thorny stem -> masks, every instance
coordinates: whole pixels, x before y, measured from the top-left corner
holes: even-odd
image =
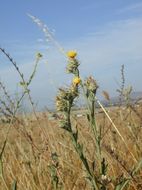
[[[96,122],[95,115],[94,110],[95,112],[95,102],[96,101],[92,100],[91,115],[91,125],[94,132],[96,142],[97,154],[97,155],[99,162],[100,174],[102,170],[102,168],[101,161],[102,163],[101,154],[100,139],[100,134],[98,132]]]
[[[95,137],[95,141],[97,150],[97,155],[99,162],[99,167],[100,173],[101,175],[102,168],[101,161],[102,163],[101,154],[100,139],[100,137],[98,133],[97,128],[95,117],[95,100],[89,101],[88,97],[87,97],[83,83],[81,81],[81,85],[85,99],[86,99],[87,105],[88,108],[91,121],[91,127],[93,131]],[[79,75],[79,69],[77,69],[77,77],[81,77]]]
[[[92,100],[91,103],[86,95],[85,89],[83,84],[81,82],[81,85],[83,92],[86,102],[88,108],[89,114],[91,121],[91,127],[93,131],[95,139],[96,146],[97,150],[97,156],[99,161],[99,165],[100,173],[101,173],[101,151],[100,142],[100,138],[98,133],[97,128],[95,117],[95,100]]]

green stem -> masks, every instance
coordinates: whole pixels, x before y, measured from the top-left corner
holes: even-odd
[[[75,149],[79,156],[84,166],[89,177],[89,179],[92,184],[94,190],[99,190],[99,188],[98,188],[96,180],[94,175],[90,170],[90,169],[87,159],[85,157],[81,148],[81,146],[77,141],[77,139],[76,139],[72,130],[71,123],[70,114],[72,105],[72,101],[69,106],[68,115],[68,124],[70,129],[70,133],[72,141],[73,144]]]
[[[100,140],[100,136],[98,134],[96,122],[95,115],[95,100],[91,100],[91,102],[86,95],[84,86],[81,82],[81,85],[83,92],[85,98],[89,113],[91,120],[91,127],[93,131],[95,139],[95,142],[97,150],[97,155],[99,162],[99,166],[100,174],[102,170],[101,165],[101,153]]]
[[[101,154],[100,139],[100,134],[98,134],[97,125],[96,125],[95,110],[95,102],[93,99],[91,103],[92,104],[90,112],[91,112],[91,126],[94,133],[96,146],[97,150],[97,155],[99,163],[99,168],[101,174],[102,168],[102,166],[101,161],[102,163]]]

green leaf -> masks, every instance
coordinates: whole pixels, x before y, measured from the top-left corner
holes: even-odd
[[[96,163],[95,159],[92,163],[92,167],[93,171],[95,171]]]
[[[106,175],[107,170],[107,166],[108,166],[106,163],[105,159],[104,157],[101,163],[102,171],[101,170],[102,174],[102,175]]]
[[[15,179],[12,185],[12,190],[17,190],[17,181]]]
[[[115,187],[115,190],[123,190],[125,187],[125,190],[126,190],[126,185],[128,185],[128,184],[130,180],[131,179],[124,179],[122,182]]]
[[[21,81],[20,84],[22,86],[26,86],[26,83]]]
[[[76,142],[77,142],[78,138],[78,130],[74,133],[73,134],[74,137]]]
[[[3,166],[2,159],[0,159],[0,177],[3,177]]]
[[[91,115],[87,114],[87,118],[90,123],[90,116]]]
[[[135,175],[142,167],[142,158],[134,168],[132,172],[132,175]]]

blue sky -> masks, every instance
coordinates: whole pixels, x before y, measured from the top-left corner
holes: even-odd
[[[71,81],[71,76],[65,74],[66,60],[65,58],[51,42],[46,42],[43,33],[31,19],[26,15],[28,13],[37,17],[44,22],[53,33],[57,41],[59,41],[65,50],[74,49],[78,50],[78,57],[81,63],[80,67],[83,78],[91,74],[96,78],[100,86],[100,92],[103,90],[107,90],[111,96],[115,96],[120,80],[120,68],[123,63],[125,66],[126,78],[127,84],[133,85],[134,90],[138,91],[142,90],[141,82],[142,58],[142,1],[135,0],[86,0],[74,0],[70,1],[64,0],[13,0],[0,0],[0,46],[6,49],[12,56],[14,58],[26,77],[27,77],[33,67],[36,52],[41,52],[44,56],[38,68],[37,74],[31,87],[34,100],[38,103],[39,106],[54,104],[54,97],[58,87],[67,84]],[[0,79],[5,83],[11,94],[21,87],[18,86],[19,79],[18,76],[8,61],[0,53]]]

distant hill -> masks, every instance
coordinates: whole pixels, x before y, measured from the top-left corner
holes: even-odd
[[[114,106],[120,105],[120,97],[118,96],[114,97],[110,97],[110,101],[109,101],[105,99],[100,99],[101,102],[105,107]],[[132,92],[130,98],[131,98],[131,102],[134,103],[138,100],[140,100],[142,103],[142,91],[135,91],[137,92]],[[83,103],[81,102],[78,103],[80,104],[76,104],[73,109],[76,110],[78,110],[80,107],[81,109],[86,107],[86,103],[85,105],[83,101]],[[124,98],[121,103],[123,105],[125,103]],[[101,106],[98,105],[98,103],[95,104],[96,108]]]
[[[109,101],[105,100],[102,101],[103,105],[107,106],[111,105],[110,104],[111,101],[111,104],[116,105],[118,105],[120,102],[119,96],[115,97],[110,98],[110,103]],[[136,92],[138,91],[134,92],[132,92],[130,96],[132,102],[134,102],[140,99],[142,99],[142,92],[140,91]],[[122,104],[123,104],[125,100],[123,98],[122,100]]]
[[[138,98],[142,98],[142,92],[132,92],[131,94],[131,98],[135,100],[140,99]]]

